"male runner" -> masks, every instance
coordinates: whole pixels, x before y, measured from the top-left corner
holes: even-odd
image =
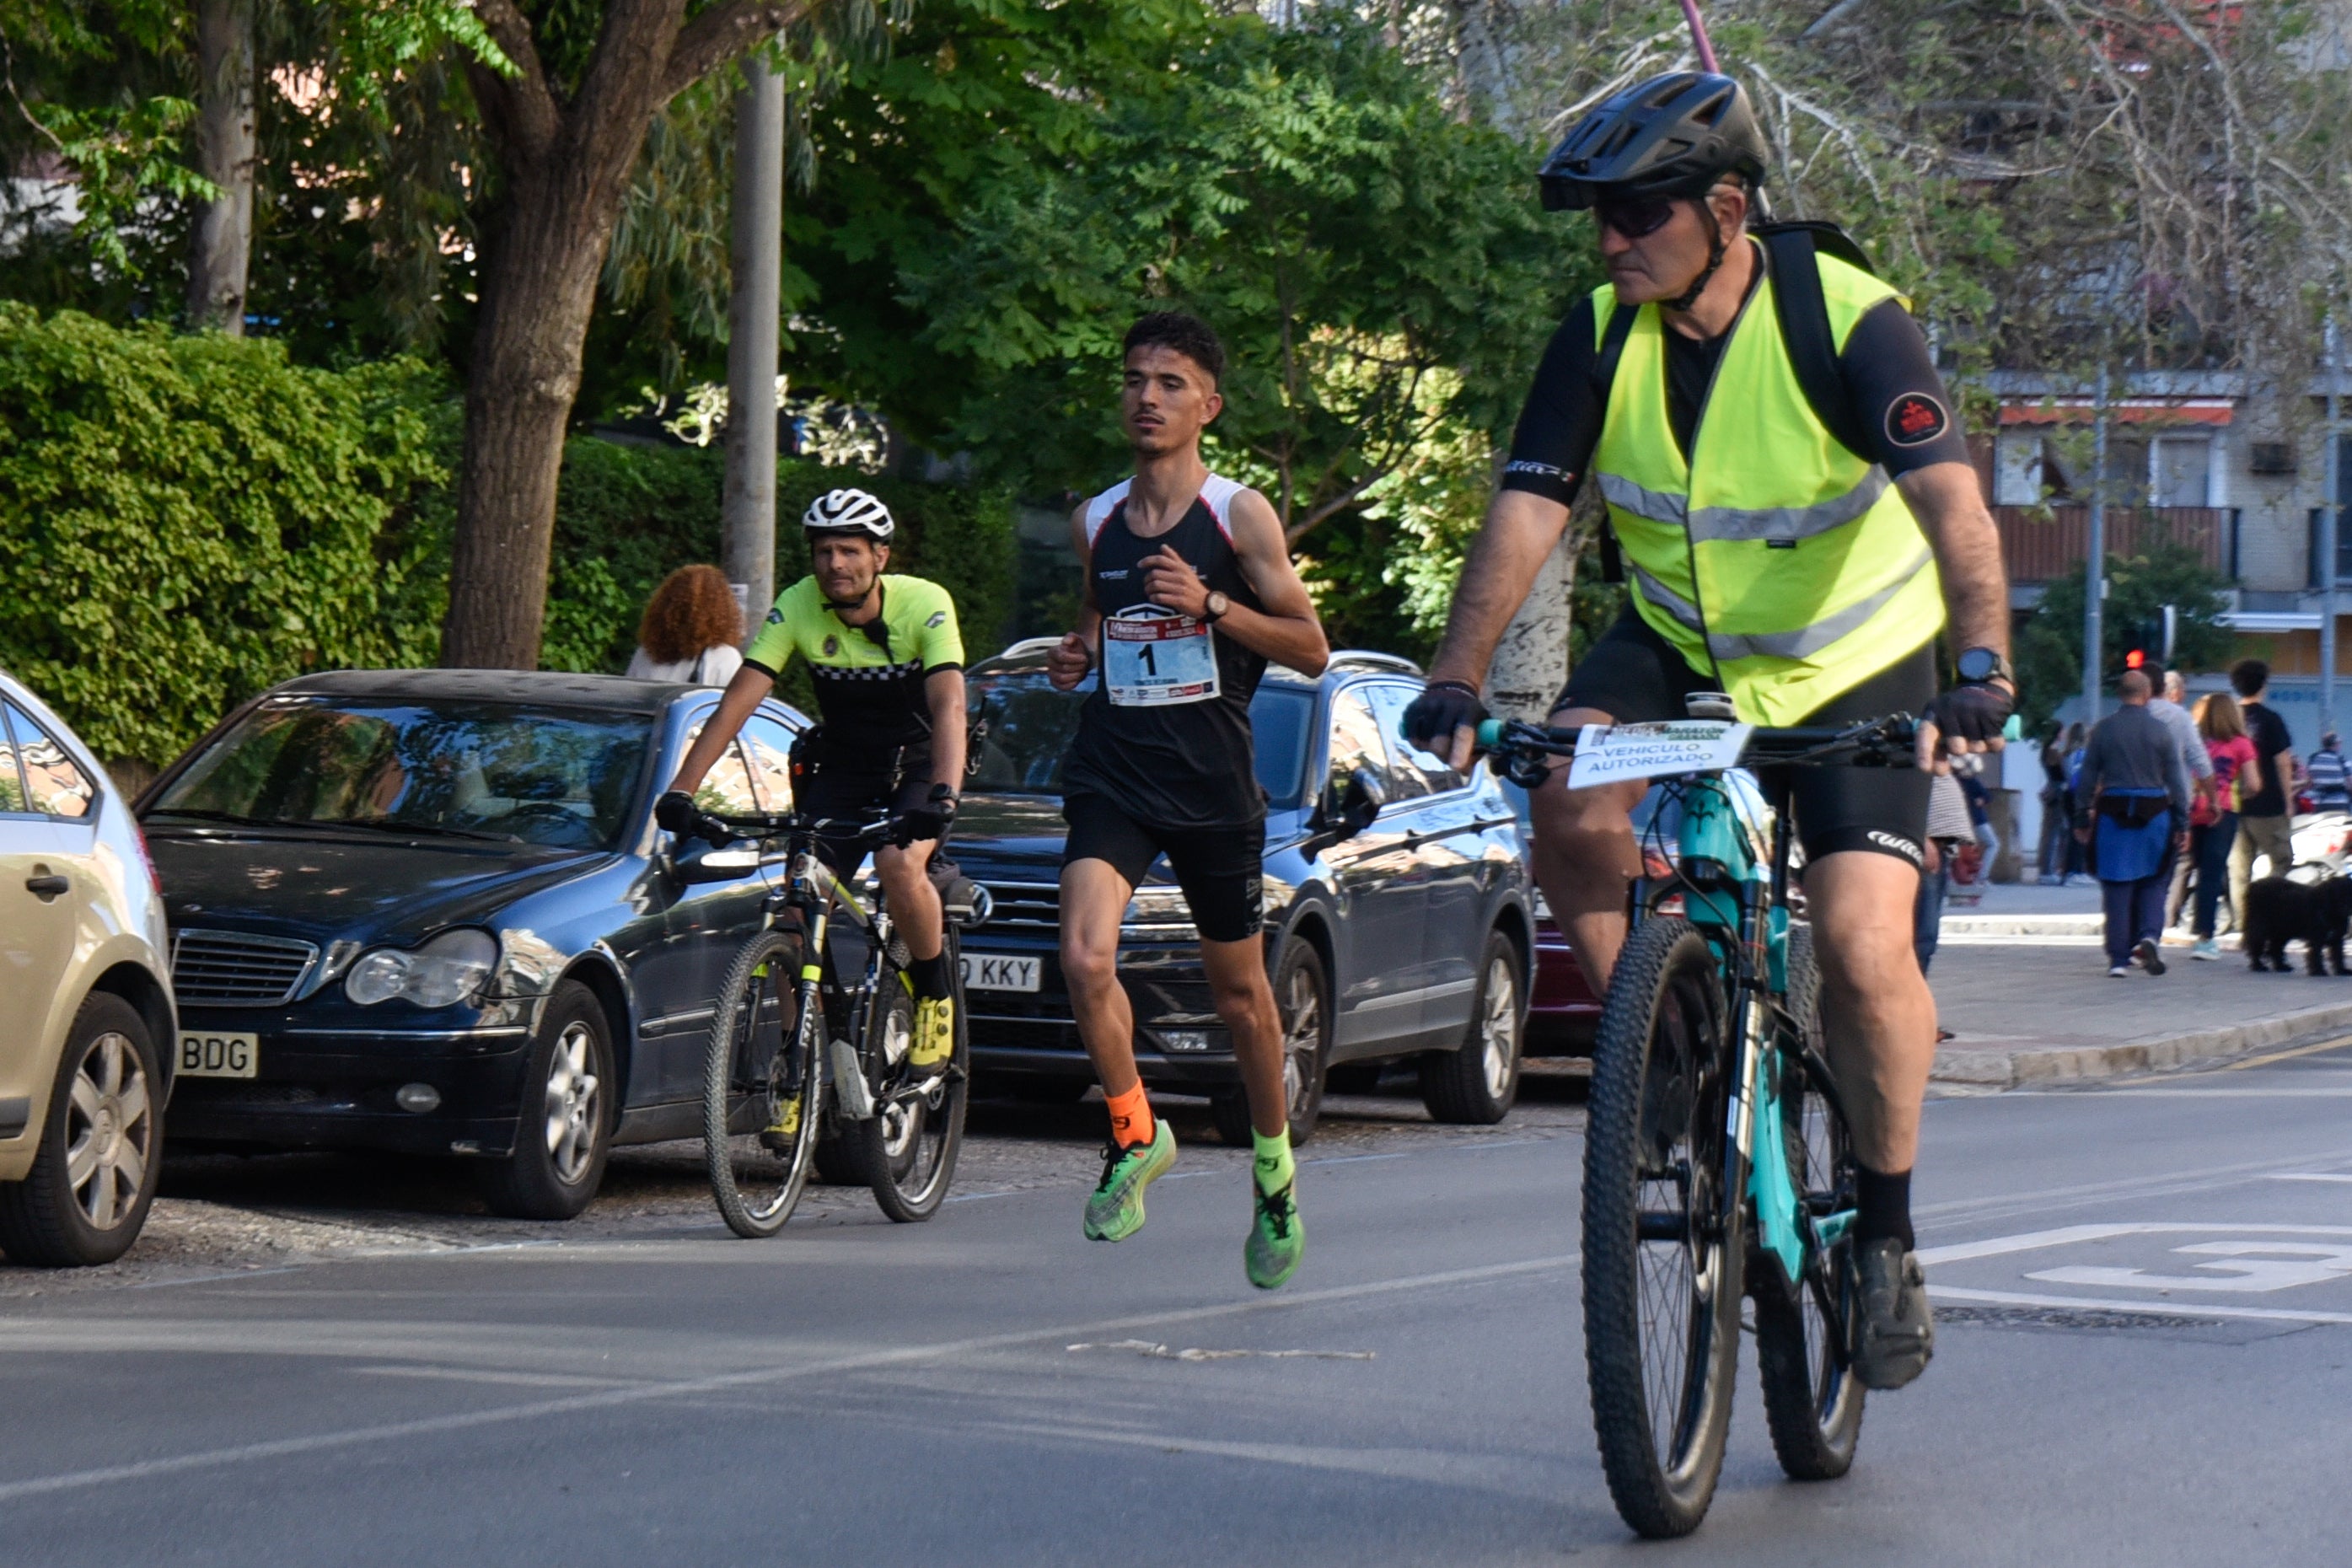
[[[895,522],[884,503],[863,490],[845,488],[814,500],[803,516],[814,572],[781,594],[710,720],[689,749],[655,813],[663,828],[684,833],[697,817],[692,793],[796,654],[807,662],[823,722],[794,748],[795,809],[807,816],[845,817],[887,805],[898,816],[903,841],[874,851],[885,902],[913,961],[908,973],[918,998],[915,1034],[908,1059],[919,1069],[949,1061],[954,1040],[953,994],[944,958],[943,911],[927,866],[954,816],[966,756],[963,656],[952,598],[944,588],[925,579],[886,574]],[[820,840],[818,856],[840,876],[854,871],[855,847]]]
[[[1111,1128],[1103,1173],[1084,1211],[1087,1237],[1122,1241],[1145,1223],[1144,1188],[1174,1161],[1172,1131],[1154,1117],[1134,1063],[1132,1008],[1117,973],[1120,923],[1136,885],[1164,854],[1192,912],[1215,1009],[1232,1035],[1255,1128],[1254,1224],[1244,1252],[1251,1283],[1276,1289],[1293,1274],[1304,1251],[1288,1137],[1279,1018],[1264,963],[1260,925],[1265,798],[1255,776],[1248,704],[1269,658],[1313,677],[1326,667],[1328,648],[1311,602],[1291,564],[1280,520],[1262,494],[1209,472],[1198,452],[1201,433],[1222,409],[1223,348],[1207,324],[1181,312],[1154,312],[1138,321],[1126,336],[1122,422],[1134,451],[1135,475],[1079,507],[1071,521],[1087,589],[1079,626],[1048,657],[1052,684],[1072,690],[1099,661],[1103,679],[1087,701],[1065,767],[1066,839],[1061,882],[1061,963],[1079,1027],[1108,1101]]]
[[[1404,718],[1409,739],[1467,765],[1483,678],[1497,640],[1563,530],[1577,481],[1591,471],[1632,572],[1628,608],[1576,668],[1550,718],[1555,726],[1680,719],[1692,689],[1728,691],[1743,719],[1769,725],[1832,724],[1906,710],[1930,715],[1920,730],[1921,770],[1797,769],[1790,784],[1822,982],[1822,1015],[1860,1161],[1856,1237],[1864,1319],[1856,1364],[1866,1387],[1896,1388],[1917,1375],[1932,1353],[1932,1324],[1910,1224],[1908,1184],[1936,1037],[1935,1006],[1910,943],[1931,762],[1939,737],[1953,752],[1997,747],[2014,697],[2007,665],[2008,603],[1998,534],[1922,336],[1891,288],[1832,256],[1815,260],[1856,450],[1834,436],[1811,405],[1782,333],[1764,250],[1744,233],[1767,150],[1742,91],[1727,77],[1677,71],[1612,97],[1571,131],[1542,171],[1547,206],[1593,209],[1610,282],[1577,306],[1550,344],[1517,428],[1511,459],[1465,571],[1428,690]],[[1627,885],[1641,865],[1628,819],[1640,783],[1570,792],[1558,775],[1532,794],[1536,875],[1592,983],[1604,987],[1627,931]],[[1961,685],[1938,698],[1935,639],[1948,620]],[[1614,316],[1631,311],[1612,377],[1598,375]]]

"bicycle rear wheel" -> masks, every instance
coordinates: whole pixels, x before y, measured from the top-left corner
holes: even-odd
[[[1755,1281],[1756,1329],[1763,1397],[1775,1451],[1786,1474],[1799,1480],[1828,1479],[1845,1475],[1854,1458],[1866,1392],[1851,1369],[1848,1334],[1856,1305],[1851,1240],[1842,1233],[1832,1247],[1807,1251],[1804,1278],[1792,1290],[1776,1265],[1767,1263]],[[1817,1076],[1827,1066],[1818,1007],[1819,978],[1810,927],[1799,925],[1790,934],[1787,1005],[1797,1033],[1780,1043],[1785,1152],[1793,1187],[1814,1224],[1854,1207],[1854,1169],[1849,1132],[1831,1090]]]
[[[770,931],[753,938],[739,954],[723,985],[707,1056],[704,1091],[706,1158],[714,1197],[730,1230],[750,1239],[772,1236],[787,1223],[807,1182],[824,1107],[824,1020],[814,987],[797,984],[803,949],[800,940]]]
[[[1686,1535],[1704,1519],[1720,1472],[1736,1372],[1745,1243],[1738,1227],[1742,1194],[1725,1191],[1730,1016],[1714,953],[1697,930],[1681,918],[1653,918],[1633,932],[1613,969],[1594,1054],[1582,1197],[1583,1298],[1588,1371],[1597,1439],[1612,1496],[1622,1519],[1644,1537]]]
[[[969,1048],[961,994],[957,996],[955,1051],[943,1073],[919,1072],[904,1065],[912,1037],[914,1001],[896,972],[886,970],[869,1028],[869,1062],[885,1063],[876,1117],[852,1124],[845,1139],[858,1150],[858,1158],[881,1210],[896,1223],[927,1220],[937,1210],[950,1189],[964,1129],[969,1085]],[[950,975],[956,973],[956,953],[951,944],[947,953]]]

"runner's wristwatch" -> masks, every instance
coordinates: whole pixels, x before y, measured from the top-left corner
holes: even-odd
[[[2006,659],[1998,651],[1983,647],[1974,647],[1962,651],[1956,660],[1955,668],[1960,683],[1967,685],[1983,685],[1996,679],[2007,680],[2013,688],[2015,684],[2013,673]]]
[[[1205,597],[1202,619],[1211,624],[1218,623],[1231,609],[1231,599],[1223,592],[1212,590]]]

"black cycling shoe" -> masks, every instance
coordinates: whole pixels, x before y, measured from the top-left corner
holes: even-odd
[[[1882,1391],[1901,1388],[1916,1379],[1932,1358],[1934,1335],[1932,1316],[1920,1264],[1897,1238],[1886,1237],[1859,1244],[1856,1248],[1860,1301],[1855,1326],[1854,1371],[1865,1388]]]

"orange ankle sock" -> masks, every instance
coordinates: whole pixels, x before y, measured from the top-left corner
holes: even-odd
[[[1143,1087],[1139,1082],[1123,1094],[1105,1096],[1110,1120],[1112,1140],[1121,1147],[1151,1142],[1155,1136],[1155,1121]]]

